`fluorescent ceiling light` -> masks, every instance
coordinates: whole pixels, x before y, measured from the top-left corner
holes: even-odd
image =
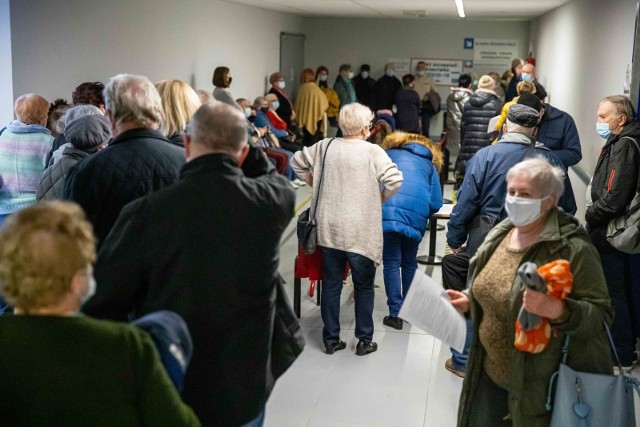
[[[465,14],[462,0],[455,0],[455,2],[457,9],[459,17],[464,18],[465,16]]]

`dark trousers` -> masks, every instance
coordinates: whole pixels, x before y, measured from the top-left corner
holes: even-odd
[[[633,332],[634,319],[629,276],[629,255],[616,250],[610,251],[601,251],[600,254],[602,265],[614,313],[613,323],[611,329],[612,336],[620,362],[624,366],[630,366],[632,362],[635,349],[635,338]]]
[[[302,142],[304,146],[309,147],[313,145],[322,139],[322,134],[320,130],[320,126],[322,125],[322,121],[318,123],[318,128],[315,134],[310,134],[304,126],[303,129],[303,138]]]
[[[329,248],[323,248],[323,272],[321,315],[324,324],[323,333],[323,340],[325,344],[334,344],[340,339],[340,325],[339,321],[340,307],[340,298],[343,286],[343,279],[347,261],[351,270],[355,293],[355,334],[358,339],[367,343],[372,341],[374,329],[373,318],[374,299],[375,295],[374,286],[376,267],[374,262],[370,259],[358,254]]]
[[[470,408],[469,427],[508,427],[513,425],[510,420],[506,421],[502,419],[509,414],[508,397],[508,392],[497,385],[491,380],[483,370],[481,374],[478,387],[472,399],[469,403]]]
[[[385,289],[387,297],[387,302],[390,316],[397,317],[404,299],[409,289],[417,268],[416,256],[420,242],[411,239],[397,232],[386,232],[384,235],[383,258],[383,268]]]
[[[465,250],[457,254],[453,254],[453,253],[445,255],[442,260],[442,281],[444,289],[451,289],[459,291],[463,291],[467,286],[467,279],[469,267],[469,256]]]
[[[431,115],[423,113],[421,119],[422,117],[422,135],[428,138],[429,138],[430,123]]]

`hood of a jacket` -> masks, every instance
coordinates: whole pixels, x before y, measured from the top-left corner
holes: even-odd
[[[477,91],[471,95],[468,102],[475,107],[480,108],[492,101],[492,100],[497,97],[493,94],[486,92],[479,92]]]
[[[624,126],[620,134],[612,135],[606,143],[613,143],[625,137],[631,137],[635,139],[640,145],[640,122],[636,120]]]
[[[69,123],[65,129],[65,139],[76,148],[82,150],[91,151],[104,144],[111,138],[110,123],[108,119],[101,115],[86,115],[73,120]]]
[[[415,135],[397,131],[399,132],[394,132],[386,137],[381,146],[385,151],[391,149],[397,149],[401,148],[432,161],[437,170],[440,171],[444,163],[444,159],[443,154],[439,146],[431,141],[431,140],[420,135]]]
[[[51,135],[50,130],[43,126],[35,124],[31,124],[27,125],[18,120],[13,120],[15,121],[10,122],[6,127],[8,131],[14,133],[18,134],[27,133],[43,133]]]
[[[451,90],[450,96],[451,96],[453,100],[457,102],[466,99],[464,98],[468,98],[475,93],[471,90],[466,88],[458,87],[452,87]]]

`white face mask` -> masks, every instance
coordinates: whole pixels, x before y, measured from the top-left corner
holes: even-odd
[[[365,71],[363,71],[362,73],[361,71],[361,76],[363,79],[367,79],[369,76],[369,72]]]
[[[419,70],[421,71],[416,71],[416,74],[421,77],[426,75],[426,70]]]
[[[354,77],[354,73],[351,71],[347,73],[349,74],[347,75],[348,79],[352,79]]]
[[[278,81],[277,83],[279,87],[279,88],[284,89],[286,85],[285,82],[286,81]]]
[[[392,69],[387,69],[385,73],[386,73],[387,76],[392,77],[395,75],[395,71]]]
[[[88,275],[87,293],[81,298],[81,305],[84,305],[89,299],[95,295],[97,287],[97,283],[93,275],[93,273],[92,269],[87,273]]]
[[[326,75],[320,75],[319,80],[322,81],[326,81],[328,76]]]
[[[505,207],[509,219],[516,227],[530,224],[537,220],[542,214],[541,209],[542,201],[547,198],[535,199],[524,198],[507,195],[505,199]]]
[[[246,118],[249,118],[251,115],[251,109],[250,107],[246,107],[245,109],[244,107],[244,114]]]

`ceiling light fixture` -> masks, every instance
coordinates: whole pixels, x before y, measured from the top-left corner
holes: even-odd
[[[455,2],[457,9],[459,17],[464,18],[465,16],[465,14],[463,4],[463,0],[455,0]]]

